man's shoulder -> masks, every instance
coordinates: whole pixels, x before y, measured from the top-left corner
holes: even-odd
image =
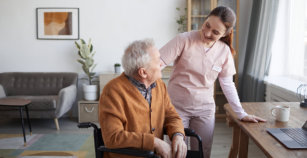
[[[161,79],[157,79],[159,80],[156,80],[157,87],[158,87],[160,91],[166,91],[166,86],[163,80]]]
[[[120,76],[116,77],[111,80],[104,86],[103,91],[107,91],[112,90],[120,89],[120,87],[127,86],[126,80],[128,80],[126,76],[125,76],[123,72]]]
[[[156,81],[157,85],[165,85],[164,81],[160,78],[161,79],[157,79]]]

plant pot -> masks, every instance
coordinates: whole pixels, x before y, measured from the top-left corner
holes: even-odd
[[[83,89],[84,99],[88,101],[94,101],[98,99],[98,95],[97,90],[98,92],[98,86],[96,85],[83,85]]]
[[[115,68],[115,73],[121,73],[121,68],[122,67],[118,66],[113,67]]]

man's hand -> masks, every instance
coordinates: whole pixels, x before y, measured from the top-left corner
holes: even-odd
[[[186,144],[184,140],[184,137],[180,135],[175,135],[172,139],[172,152],[173,158],[185,158],[187,153],[187,148]]]
[[[160,158],[172,158],[171,146],[167,143],[164,141],[160,139],[155,137],[154,140],[154,149],[156,153],[160,156],[162,157]]]
[[[261,122],[266,122],[266,120],[257,116],[252,115],[248,115],[244,117],[240,120],[242,121],[251,122],[256,122],[254,123]]]

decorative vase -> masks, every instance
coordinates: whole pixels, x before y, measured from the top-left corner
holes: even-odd
[[[98,90],[98,86],[96,85],[83,85],[84,99],[88,101],[93,101],[97,100],[98,96],[97,92]]]
[[[118,66],[113,67],[115,68],[115,73],[121,73],[121,68],[122,67]]]

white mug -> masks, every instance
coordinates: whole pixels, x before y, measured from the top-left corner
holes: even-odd
[[[275,118],[277,121],[286,122],[289,120],[290,114],[290,107],[288,106],[282,105],[279,105],[275,106],[275,107],[271,109],[271,113]]]

